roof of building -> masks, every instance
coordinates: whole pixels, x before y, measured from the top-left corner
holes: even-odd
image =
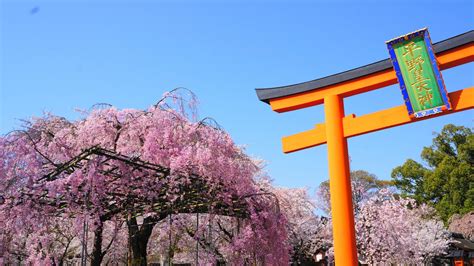
[[[471,241],[467,239],[459,239],[454,238],[453,244],[456,248],[468,251],[474,251],[474,242]]]
[[[336,74],[321,78],[301,83],[279,87],[267,88],[257,88],[256,91],[259,100],[268,103],[272,99],[288,96],[309,91],[315,90],[332,85],[361,77],[392,68],[392,65],[390,59],[386,59],[374,63]],[[472,30],[436,43],[433,46],[435,53],[440,53],[474,42],[474,30]]]

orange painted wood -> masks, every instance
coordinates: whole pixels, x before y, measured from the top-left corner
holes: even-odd
[[[314,129],[302,132],[293,135],[282,137],[283,153],[289,153],[316,146],[326,143],[326,135],[325,124],[321,123],[316,125]]]
[[[355,232],[351,185],[348,154],[347,141],[344,135],[343,119],[344,115],[344,108],[342,96],[334,95],[330,95],[325,98],[325,116],[327,137],[329,173],[330,179],[330,194],[331,202],[335,263],[337,265],[358,266]]]
[[[449,97],[453,108],[449,111],[419,119],[414,119],[409,117],[405,104],[381,111],[357,117],[354,114],[344,117],[343,121],[344,131],[344,136],[348,138],[388,128],[419,121],[470,109],[474,109],[474,86],[466,89],[449,93]],[[326,143],[326,133],[325,124],[318,124],[315,128],[310,130],[282,138],[283,150],[286,154],[292,152],[316,146]]]
[[[304,108],[316,105],[322,104],[325,96],[330,95],[341,95],[342,97],[346,97],[366,92],[398,83],[397,82],[395,71],[391,69],[369,75],[359,78],[336,84],[315,90],[297,94],[269,100],[272,110],[279,112],[285,112]],[[441,70],[447,69],[453,67],[470,62],[474,61],[474,44],[468,44],[436,55]]]

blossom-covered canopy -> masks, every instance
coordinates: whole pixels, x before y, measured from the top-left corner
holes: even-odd
[[[61,117],[50,115],[32,120],[23,131],[16,131],[0,138],[0,191],[5,202],[0,207],[0,222],[3,226],[0,232],[4,235],[23,234],[28,230],[39,232],[46,230],[45,217],[72,218],[80,232],[83,219],[91,219],[97,227],[109,219],[128,220],[133,217],[165,216],[172,213],[206,213],[239,217],[244,219],[238,234],[228,243],[226,255],[229,260],[236,262],[253,256],[273,265],[284,264],[288,261],[288,249],[286,241],[285,221],[275,206],[275,201],[260,190],[253,179],[260,169],[232,140],[228,133],[202,122],[192,122],[182,113],[158,104],[146,110],[125,109],[121,110],[111,107],[93,110],[77,121],[70,121]],[[51,255],[37,250],[48,245],[47,237],[29,238],[28,246],[37,251],[31,253],[37,255],[36,259],[49,259]]]

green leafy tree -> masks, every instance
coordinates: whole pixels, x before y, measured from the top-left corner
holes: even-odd
[[[400,191],[403,196],[411,197],[421,203],[427,203],[432,205],[445,222],[455,213],[464,214],[474,209],[474,136],[472,130],[466,127],[449,124],[442,129],[441,133],[437,134],[433,140],[433,144],[429,147],[424,147],[421,156],[423,163],[408,159],[404,164],[393,169],[392,173],[392,177],[394,184]]]

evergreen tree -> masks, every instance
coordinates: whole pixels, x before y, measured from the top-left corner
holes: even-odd
[[[393,169],[392,176],[395,185],[400,191],[403,196],[411,197],[420,203],[427,203],[433,206],[441,217],[446,222],[454,214],[458,213],[463,214],[468,212],[474,209],[474,136],[471,129],[465,127],[448,124],[442,129],[441,133],[437,134],[433,140],[433,144],[429,147],[424,147],[421,155],[423,162],[422,164],[409,158],[404,164]]]

